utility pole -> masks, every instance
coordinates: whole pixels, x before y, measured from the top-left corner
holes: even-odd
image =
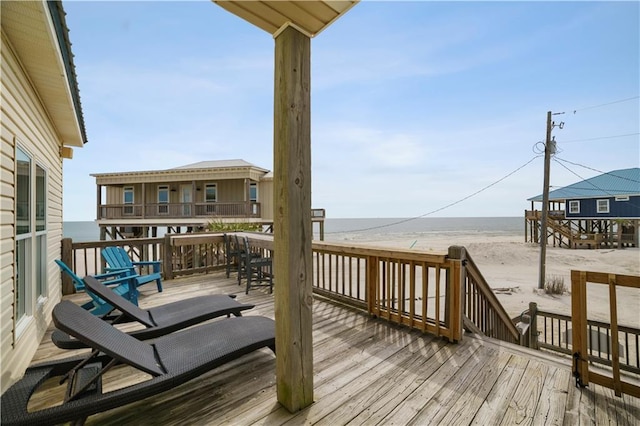
[[[548,110],[547,117],[547,121],[545,145],[544,172],[543,194],[540,242],[540,265],[538,289],[543,289],[544,287],[546,275],[546,257],[547,235],[547,224],[549,197],[550,163],[551,155],[555,154],[556,151],[555,140],[552,139],[551,134],[554,124],[552,120],[552,112]],[[559,127],[562,128],[564,123],[561,123]]]

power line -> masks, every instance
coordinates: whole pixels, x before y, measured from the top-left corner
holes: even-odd
[[[579,111],[581,111],[598,108],[615,104],[629,101],[640,98],[640,96],[635,96],[633,97],[627,98],[614,101],[601,104],[584,107],[575,109],[572,110],[574,114]]]
[[[369,231],[393,226],[405,223],[425,217],[444,210],[467,200],[492,187],[513,175],[541,156],[542,155],[536,155],[525,163],[501,178],[465,197],[444,206],[421,215],[405,219],[388,224],[352,230],[331,232],[325,234],[348,233],[353,233]]]
[[[553,159],[564,168],[579,178],[584,182],[587,183],[597,190],[598,190],[612,197],[615,197],[616,195],[611,193],[608,191],[599,187],[589,180],[585,179],[578,174],[556,159]],[[622,177],[612,174],[606,173],[607,174],[615,177],[622,178]],[[631,203],[634,207],[638,207],[639,206],[632,202]],[[624,180],[629,180],[633,182],[637,182],[637,181],[630,179],[626,179]],[[569,162],[567,161],[565,160],[565,162]]]
[[[634,132],[636,133],[631,133],[618,135],[606,136],[592,138],[580,139],[571,140],[563,141],[558,141],[561,143],[569,143],[587,141],[592,141],[596,140],[609,139],[625,137],[631,136],[640,135],[640,132]]]
[[[569,168],[561,162],[556,159],[555,161],[568,171],[576,176],[582,180],[582,181],[587,183],[597,190],[603,192],[608,195],[613,196],[614,196],[607,191],[599,187],[591,182],[591,181],[584,178]]]
[[[617,175],[612,173],[606,172],[587,166],[557,157],[554,158],[558,161],[559,161],[567,163],[597,172],[601,174],[609,175],[610,176],[623,180],[632,181],[630,182],[640,183],[640,181],[639,181],[622,176]]]

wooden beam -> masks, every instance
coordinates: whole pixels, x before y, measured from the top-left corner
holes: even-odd
[[[313,403],[312,292],[312,238],[311,215],[311,156],[310,133],[310,38],[289,26],[278,35],[275,42],[274,156],[274,266],[275,288],[276,348],[276,368],[278,401],[291,412],[298,411]]]

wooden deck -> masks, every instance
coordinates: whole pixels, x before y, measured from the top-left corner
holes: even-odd
[[[629,396],[615,397],[613,391],[594,384],[583,390],[575,388],[569,361],[554,356],[486,338],[465,337],[461,344],[450,344],[439,338],[370,318],[365,314],[317,298],[314,304],[314,370],[315,404],[293,415],[277,404],[275,384],[275,356],[268,350],[262,350],[230,363],[173,390],[145,400],[89,417],[87,424],[113,425],[136,424],[186,425],[193,424],[337,425],[346,424],[417,424],[463,425],[468,424],[607,424],[640,425],[640,400]],[[274,316],[273,296],[259,288],[246,296],[235,280],[217,273],[166,281],[164,293],[158,294],[154,285],[144,285],[140,303],[143,307],[210,293],[236,293],[240,301],[257,305],[245,315]],[[53,346],[47,333],[33,361],[64,357],[74,352],[59,350]],[[106,379],[116,387],[140,378],[127,367],[109,374]],[[79,300],[83,295],[74,295],[70,299]]]

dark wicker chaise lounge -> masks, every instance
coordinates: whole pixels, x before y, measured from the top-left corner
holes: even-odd
[[[1,414],[0,422],[3,426],[14,425],[55,424],[71,421],[82,420],[91,415],[149,397],[176,387],[225,363],[262,348],[268,347],[275,351],[275,322],[269,318],[254,316],[232,318],[202,325],[158,338],[151,344],[135,339],[69,301],[62,301],[52,310],[55,327],[72,335],[94,350],[86,358],[76,357],[42,364],[28,368],[23,377],[2,395],[0,405]],[[67,375],[67,395],[63,404],[27,413],[27,405],[31,396],[38,386],[51,377]],[[150,380],[102,394],[102,374],[116,364],[126,364],[151,375]]]
[[[226,295],[212,295],[186,299],[147,309],[142,309],[120,296],[91,276],[84,279],[87,290],[103,299],[123,313],[113,322],[121,322],[136,321],[148,328],[130,332],[129,334],[140,340],[145,340],[165,335],[220,316],[229,315],[241,316],[241,311],[252,309],[254,305],[240,303]],[[82,342],[59,330],[55,330],[52,335],[52,340],[56,346],[65,349],[74,349],[87,347]]]

